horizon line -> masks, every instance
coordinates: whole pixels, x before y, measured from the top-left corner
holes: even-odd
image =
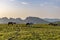
[[[34,16],[28,16],[24,18],[18,17],[0,17],[1,18],[8,18],[8,19],[12,18],[17,19],[15,18],[26,19],[28,17],[36,17]],[[43,17],[38,17],[36,18],[47,19],[60,19],[60,18],[52,18],[54,17],[50,18],[46,17],[42,18]]]

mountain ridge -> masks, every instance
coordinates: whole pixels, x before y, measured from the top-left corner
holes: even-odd
[[[27,19],[23,20],[20,18],[9,18],[9,19],[6,17],[2,17],[4,18],[0,18],[0,24],[5,24],[9,22],[16,22],[18,24],[29,23],[39,24],[42,23],[40,24],[44,23],[48,23],[48,22],[40,18],[36,17],[27,17],[25,18]]]
[[[46,18],[48,19],[42,19],[42,18],[29,16],[30,17],[25,17],[27,18],[23,20],[20,18],[9,18],[9,19],[6,17],[0,18],[0,24],[5,24],[9,22],[16,22],[18,24],[30,23],[39,24],[45,24],[51,22],[53,22],[60,21],[60,19],[52,19]]]

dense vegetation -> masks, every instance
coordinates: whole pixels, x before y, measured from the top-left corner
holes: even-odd
[[[60,40],[60,26],[53,26],[45,24],[37,24],[29,26],[30,25],[26,26],[25,24],[21,24],[13,25],[14,26],[10,25],[9,26],[6,24],[0,24],[0,40]]]

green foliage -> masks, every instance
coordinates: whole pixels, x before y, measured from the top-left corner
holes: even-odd
[[[53,26],[46,24],[36,24],[29,26],[24,25],[26,24],[22,24],[10,25],[9,26],[6,24],[0,24],[0,40],[60,40],[60,26]]]

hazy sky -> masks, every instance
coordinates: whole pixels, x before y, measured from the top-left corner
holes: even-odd
[[[9,17],[7,18],[11,17],[15,17],[16,19],[16,17],[25,18],[28,16],[34,16],[42,18],[59,18],[60,20],[60,0],[0,0],[0,17]]]

